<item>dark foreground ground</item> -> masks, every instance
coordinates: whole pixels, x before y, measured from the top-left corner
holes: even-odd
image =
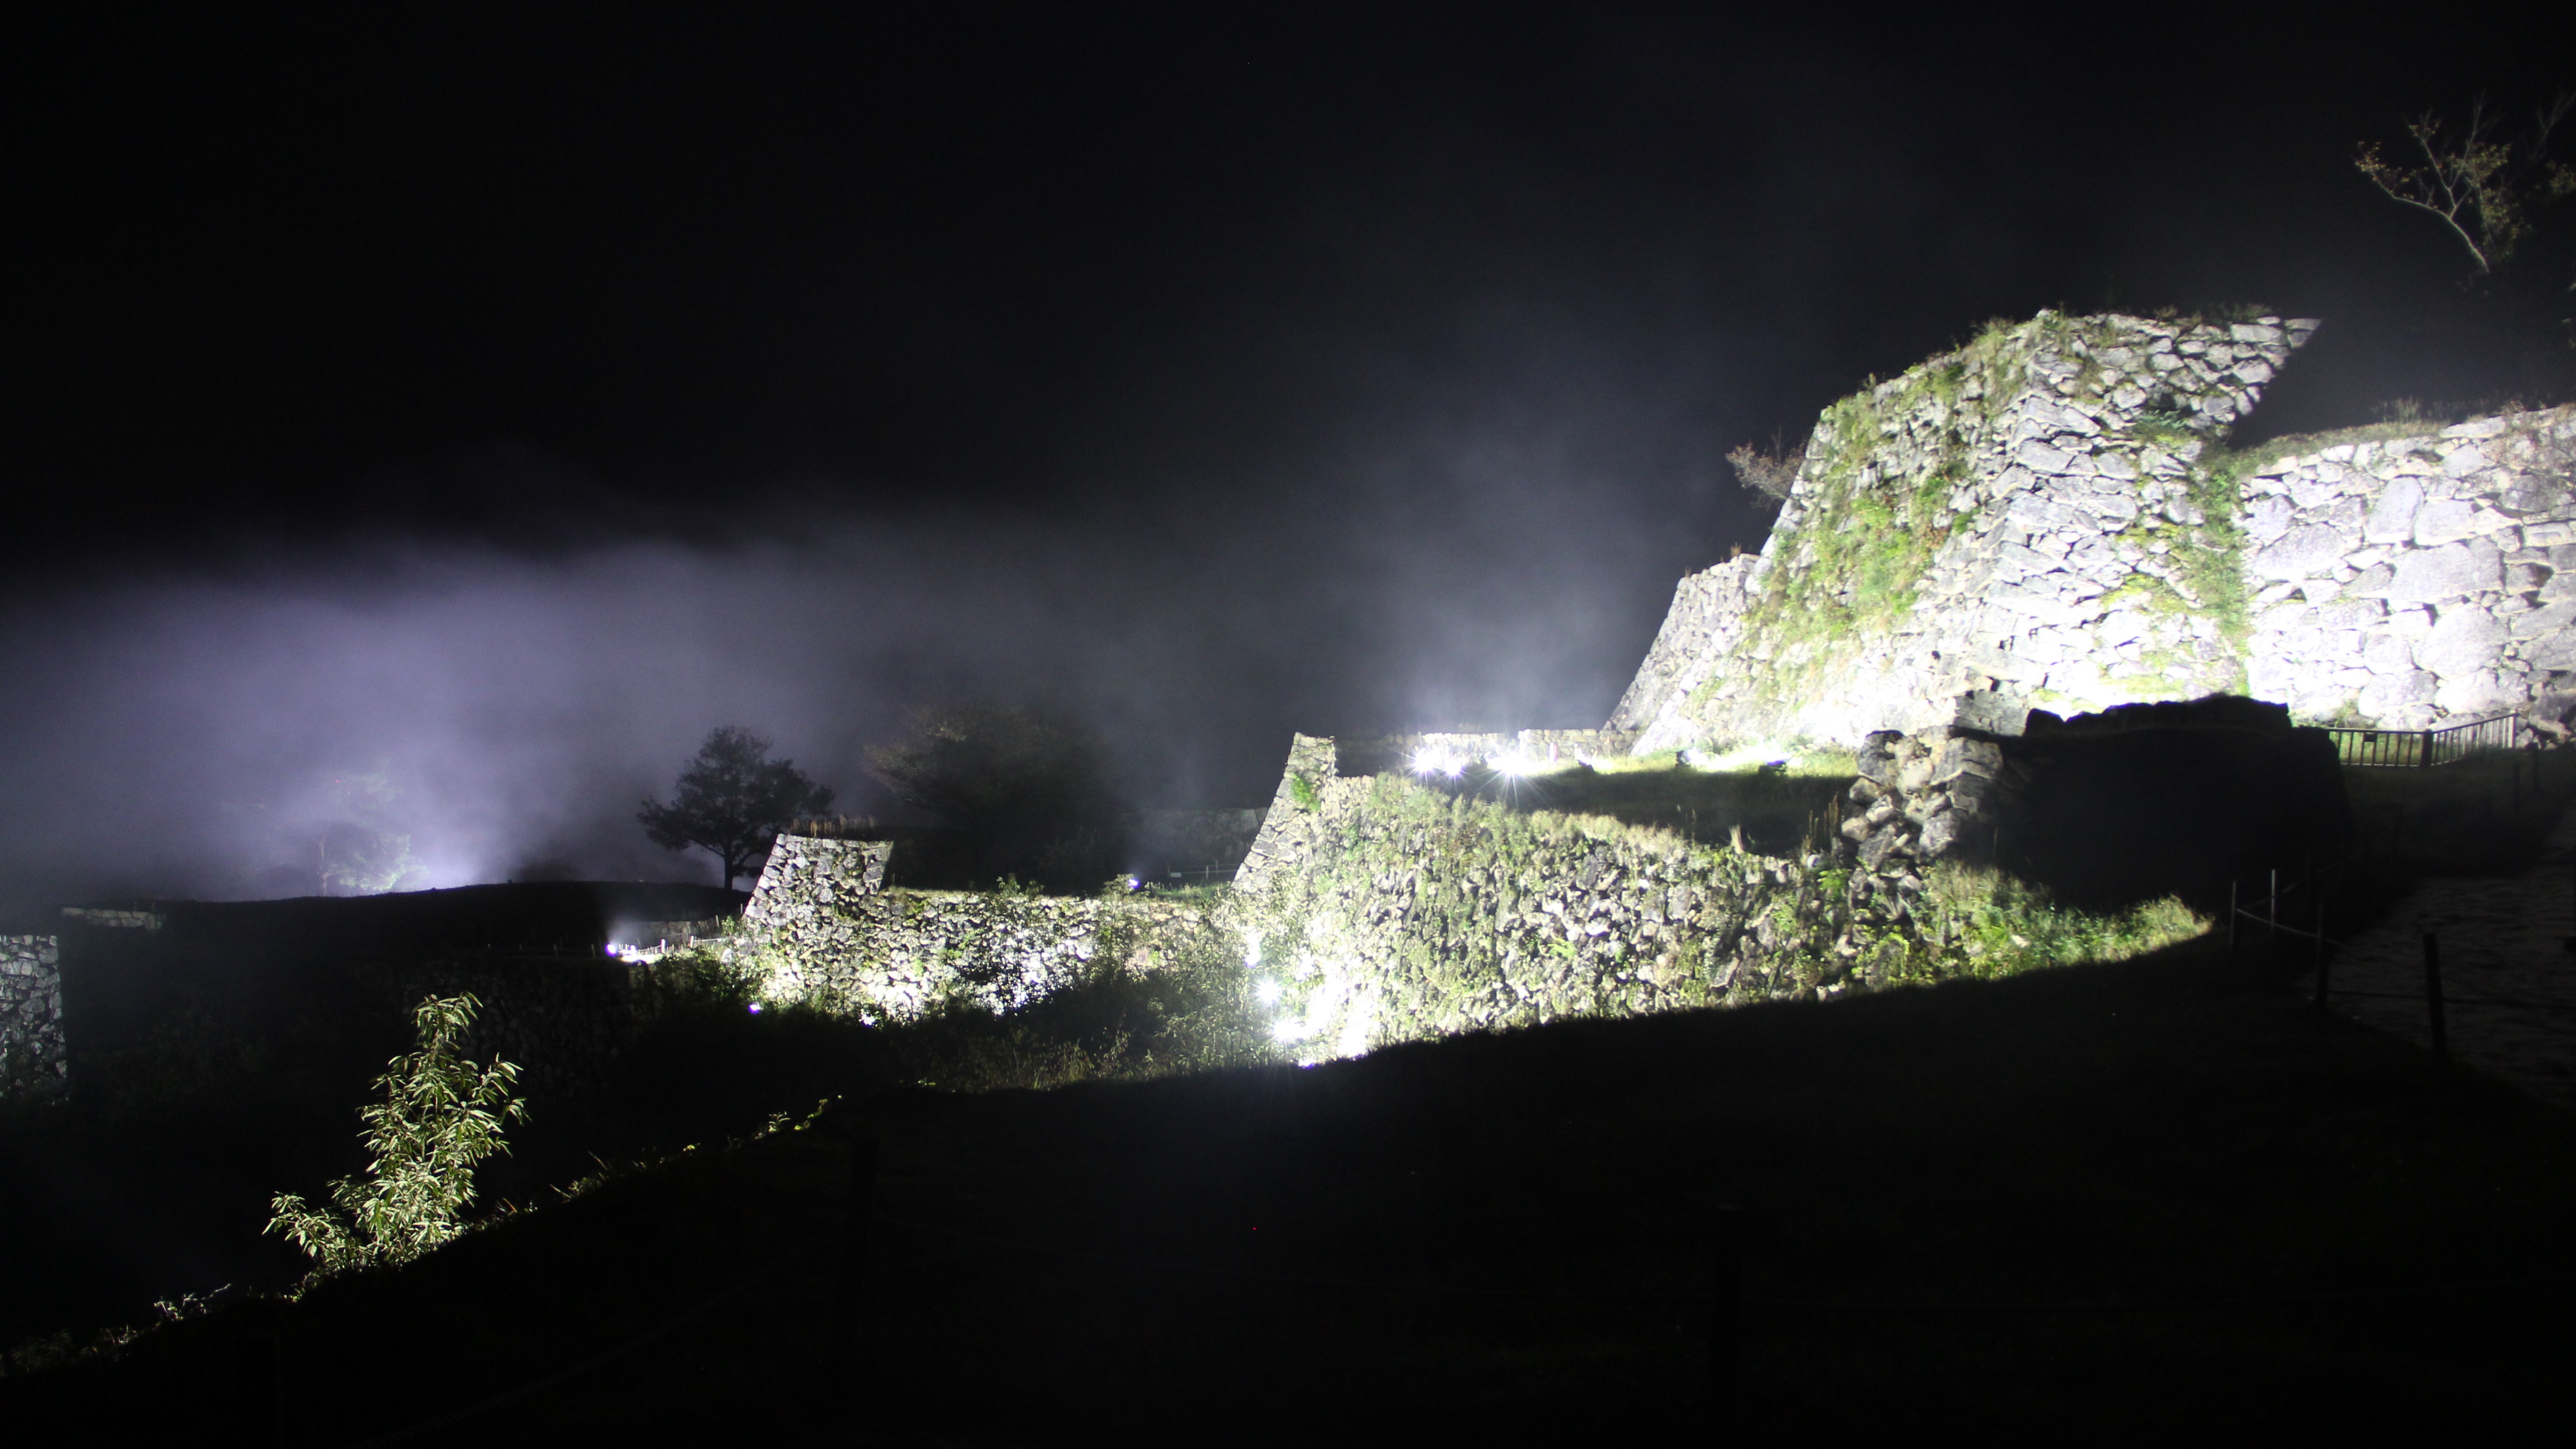
[[[2277,982],[2205,941],[2144,961],[1843,1002],[1559,1027],[1391,1050],[1356,1062],[1029,1094],[878,1093],[736,1152],[714,1148],[477,1235],[405,1271],[335,1282],[293,1306],[249,1302],[144,1338],[122,1360],[0,1382],[0,1421],[31,1443],[171,1436],[294,1444],[477,1442],[1081,1443],[1634,1442],[1958,1425],[2132,1440],[2173,1431],[2443,1433],[2557,1417],[2576,1356],[2576,1119],[2299,1004]],[[1710,1383],[1703,1289],[1727,1234],[1745,1254],[1740,1363],[1731,1391]],[[854,1296],[840,1278],[851,1139],[878,1142],[883,1165]],[[857,1308],[856,1351],[832,1352],[833,1312]]]

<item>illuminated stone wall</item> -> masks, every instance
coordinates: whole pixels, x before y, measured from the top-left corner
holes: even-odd
[[[0,936],[0,1098],[58,1095],[68,1087],[68,1057],[63,1025],[59,941],[54,936]]]
[[[2553,719],[2565,716],[2576,665],[2576,437],[2576,407],[2493,417],[2409,436],[2358,439],[2272,458],[2253,470],[2244,483],[2248,583],[2254,608],[2246,652],[2250,694],[2289,705],[2298,719],[2418,729],[2543,705]]]
[[[1854,745],[1870,731],[1954,724],[2010,732],[2033,704],[2072,714],[2134,699],[2194,696],[2233,688],[2242,670],[2230,623],[2244,617],[2232,504],[2234,481],[2213,468],[2214,446],[2316,326],[2272,317],[2230,324],[2048,314],[2000,329],[1827,408],[1810,436],[1791,492],[1763,549],[1684,581],[1665,626],[1610,725],[1642,732],[1641,748],[1799,737]]]
[[[812,999],[875,1019],[902,1020],[952,1001],[998,1012],[1023,1006],[1082,978],[1098,964],[1149,970],[1155,946],[1178,933],[1214,929],[1203,911],[1154,897],[1077,897],[883,888],[886,843],[780,837],[745,912],[746,945],[772,972],[769,990],[781,999]]]
[[[1281,1038],[1311,1057],[1346,1056],[1389,1042],[1579,1016],[1620,1015],[1788,998],[1820,999],[1950,972],[1927,928],[1923,880],[1906,857],[1882,855],[1882,871],[1834,869],[1822,855],[1796,861],[1752,855],[1602,818],[1521,812],[1432,790],[1399,774],[1342,775],[1333,740],[1300,736],[1226,917],[1255,968],[1281,989]]]
[[[2576,682],[2576,580],[2556,582],[2576,561],[2576,415],[2568,410],[2490,417],[2439,430],[2383,427],[2230,451],[2223,438],[2317,324],[2271,317],[2224,325],[2043,314],[1834,404],[1811,433],[1792,491],[1763,549],[1683,579],[1659,634],[1608,725],[1640,734],[1639,750],[1801,738],[1852,745],[1871,732],[1958,724],[2009,735],[2032,706],[2070,715],[2128,703],[2242,692],[2291,705],[2299,718],[2419,729],[2525,707]]]

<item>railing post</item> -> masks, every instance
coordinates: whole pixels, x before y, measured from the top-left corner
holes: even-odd
[[[2422,732],[2420,766],[2428,768],[2433,764],[2434,739],[2435,731],[2428,729]]]
[[[2434,1056],[2440,1062],[2448,1059],[2444,1002],[2441,983],[2437,932],[2428,931],[2423,934],[2424,973],[2431,1043]]]

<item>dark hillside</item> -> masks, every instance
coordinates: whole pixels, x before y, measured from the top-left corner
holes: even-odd
[[[1854,1000],[1560,1027],[1403,1047],[1347,1063],[1042,1093],[876,1095],[847,1109],[846,1127],[884,1143],[859,1366],[826,1361],[843,1150],[825,1126],[660,1170],[493,1230],[400,1273],[339,1283],[288,1310],[249,1304],[145,1341],[126,1363],[7,1384],[0,1413],[29,1431],[274,1433],[282,1380],[287,1444],[351,1442],[484,1400],[667,1326],[666,1336],[436,1433],[502,1443],[697,1432],[752,1442],[1125,1443],[1533,1442],[1711,1435],[1696,1292],[1733,1203],[1747,1260],[1743,1381],[1733,1412],[1762,1433],[1958,1424],[2128,1438],[2180,1428],[2379,1430],[2510,1422],[2550,1405],[2576,1334],[2558,1308],[2576,1260],[2576,1120],[2291,1002],[2265,974],[2205,941],[2143,961]]]
[[[706,918],[742,899],[710,887],[543,882],[345,899],[152,903],[168,923],[158,931],[61,924],[73,1098],[68,1106],[0,1115],[0,1241],[47,1243],[47,1252],[19,1264],[0,1303],[0,1342],[132,1317],[149,1299],[231,1283],[280,1283],[293,1277],[296,1256],[257,1234],[272,1192],[315,1189],[324,1178],[361,1166],[355,1112],[387,1058],[407,1047],[405,972],[443,958],[462,957],[484,971],[554,971],[591,956],[619,920]],[[488,1176],[496,1193],[513,1194],[576,1175],[597,1143],[549,1135],[599,1124],[557,1093],[513,1157]]]

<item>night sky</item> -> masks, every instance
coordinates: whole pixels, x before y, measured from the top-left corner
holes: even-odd
[[[352,798],[413,834],[424,886],[547,874],[703,879],[705,864],[650,847],[630,817],[714,724],[749,725],[868,809],[863,753],[925,700],[1049,700],[1108,729],[1149,802],[1228,805],[1265,799],[1292,730],[1598,724],[1617,699],[1680,575],[1761,542],[1769,517],[1721,462],[1735,443],[1802,435],[1821,406],[2006,316],[2254,302],[2329,323],[2247,428],[2258,435],[2368,421],[2382,399],[2547,401],[2568,374],[2556,339],[2461,283],[2465,258],[2436,225],[2375,195],[2349,165],[2354,144],[2484,93],[2516,116],[2576,78],[2560,5],[2360,24],[2329,12],[2253,26],[2232,9],[2049,10],[1971,22],[1814,7],[1473,6],[725,8],[679,23],[603,8],[350,7],[250,20],[206,8],[10,33],[8,498],[0,897],[287,894],[300,841]]]

